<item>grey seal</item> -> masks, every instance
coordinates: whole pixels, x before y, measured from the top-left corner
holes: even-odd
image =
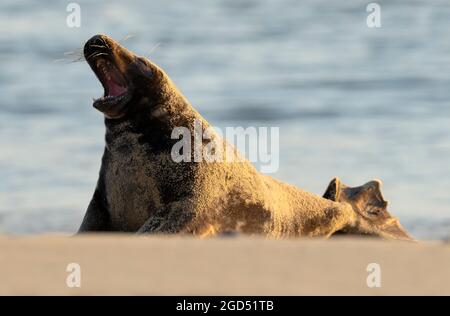
[[[106,35],[96,35],[86,42],[84,49],[85,58],[104,88],[104,95],[93,103],[94,107],[104,114],[106,127],[105,146],[99,177],[96,188],[78,232],[111,231],[170,234],[174,233],[207,236],[230,232],[264,235],[270,237],[320,236],[328,237],[338,232],[367,234],[392,239],[412,239],[400,225],[386,210],[386,204],[381,197],[380,182],[372,182],[362,187],[350,188],[333,179],[323,198],[258,172],[250,162],[244,159],[231,163],[227,161],[175,162],[171,155],[172,148],[178,140],[172,138],[173,129],[182,125],[194,134],[194,122],[199,120],[205,128],[211,126],[193,107],[177,88],[166,73],[147,58],[136,55]],[[218,143],[227,143],[218,135],[213,133],[211,139]],[[233,147],[232,155],[237,158],[240,154]]]

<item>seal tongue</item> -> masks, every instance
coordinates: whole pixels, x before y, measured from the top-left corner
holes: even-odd
[[[105,97],[108,96],[115,97],[124,94],[127,90],[125,80],[117,68],[108,61],[102,60],[104,59],[99,59],[96,64],[98,77],[102,83],[105,89]]]
[[[105,83],[107,87],[107,94],[111,96],[118,96],[126,92],[126,88],[122,86],[114,81],[114,78],[110,78],[112,79],[107,79]]]

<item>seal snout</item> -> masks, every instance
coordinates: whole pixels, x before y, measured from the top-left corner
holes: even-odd
[[[102,53],[102,52],[106,54],[110,52],[111,48],[111,40],[108,36],[99,34],[92,37],[85,43],[84,48],[84,54],[85,58],[89,61],[89,59],[97,53]]]
[[[114,116],[112,113],[123,109],[126,103],[130,100],[131,96],[130,86],[126,79],[125,75],[120,68],[117,63],[121,59],[116,56],[117,52],[115,41],[105,35],[96,35],[87,41],[84,47],[84,54],[86,60],[104,88],[104,93],[102,97],[94,100],[94,107],[101,111],[109,117],[117,116],[115,112]]]

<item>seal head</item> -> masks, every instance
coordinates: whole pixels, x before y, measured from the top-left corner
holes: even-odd
[[[411,241],[415,241],[402,226],[397,218],[393,217],[387,210],[388,202],[384,198],[381,189],[382,184],[380,180],[372,180],[361,186],[355,187],[350,187],[342,183],[338,178],[333,178],[323,196],[325,198],[336,202],[347,203],[351,205],[356,215],[356,223],[342,231],[347,232],[345,233],[372,235],[381,237],[385,239]]]
[[[102,113],[109,119],[118,119],[124,117],[132,108],[132,104],[139,104],[140,99],[144,98],[150,93],[157,93],[158,89],[151,89],[157,82],[160,77],[158,67],[150,62],[147,58],[138,56],[131,52],[109,37],[105,35],[96,35],[87,41],[84,47],[84,55],[86,60],[104,88],[104,92],[103,96],[94,100],[93,106]],[[154,96],[147,96],[154,100]]]

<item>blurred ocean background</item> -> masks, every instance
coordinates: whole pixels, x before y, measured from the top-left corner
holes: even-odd
[[[366,22],[368,1],[293,0],[287,1],[252,0],[228,1],[193,0],[109,1],[76,1],[81,7],[81,28],[68,28],[66,22],[68,1],[19,1],[1,0],[0,9],[0,233],[76,232],[95,188],[103,147],[104,129],[102,115],[92,108],[92,98],[103,94],[100,84],[85,62],[57,62],[67,52],[80,50],[85,41],[95,34],[104,33],[118,39],[134,35],[123,44],[139,54],[148,56],[165,70],[192,103],[215,126],[280,126],[280,169],[274,176],[321,195],[333,176],[338,176],[348,185],[360,185],[374,178],[382,179],[384,195],[390,202],[389,209],[416,238],[445,239],[450,235],[450,4],[448,0],[419,1],[376,1],[381,7],[381,28],[368,28]]]

